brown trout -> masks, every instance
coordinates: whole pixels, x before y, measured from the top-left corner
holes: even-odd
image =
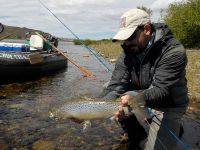
[[[55,110],[50,112],[50,116],[53,117],[65,119],[68,118],[72,118],[80,120],[89,120],[96,119],[109,118],[115,115],[115,114],[118,110],[120,104],[116,101],[88,101],[85,100],[81,101],[77,101],[69,102],[64,104],[60,107]],[[144,118],[148,115],[146,111],[142,105],[137,103],[134,103],[130,105],[131,111],[128,109],[129,112],[127,113],[135,113],[136,117],[143,118]]]
[[[118,109],[119,104],[116,102],[97,101],[76,101],[72,102],[69,102],[64,104],[64,105],[52,112],[51,112],[53,116],[64,119],[67,118],[73,118],[83,120],[89,120],[94,119],[107,118],[115,114],[115,113]]]

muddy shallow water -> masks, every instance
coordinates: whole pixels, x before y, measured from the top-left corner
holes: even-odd
[[[59,120],[49,117],[49,112],[50,110],[67,102],[83,98],[96,96],[101,92],[103,84],[109,80],[111,74],[108,71],[94,56],[94,55],[85,48],[81,46],[74,46],[73,44],[65,42],[60,42],[59,47],[60,48],[67,51],[70,57],[83,67],[91,72],[96,78],[90,78],[84,77],[82,73],[75,67],[69,63],[68,68],[51,75],[43,77],[33,81],[28,81],[20,83],[14,83],[0,86],[0,149],[43,149],[47,150],[56,149],[115,149],[125,149],[127,148],[125,144],[121,144],[120,134],[122,133],[122,129],[117,124],[113,123],[108,119],[105,119],[92,121],[92,128],[86,132],[83,132],[83,124],[79,124],[69,120]],[[200,133],[200,126],[198,122],[187,115],[183,120],[183,124],[185,127],[184,141],[187,142],[190,147],[195,149],[200,147],[199,145]],[[113,66],[103,59],[102,60],[108,67],[113,68]]]

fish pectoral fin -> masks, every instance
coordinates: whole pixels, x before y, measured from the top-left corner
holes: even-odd
[[[52,118],[54,117],[54,115],[50,110],[49,112],[49,117]]]
[[[84,133],[88,131],[90,128],[91,130],[92,125],[90,120],[86,120],[84,121],[83,122],[83,131]]]

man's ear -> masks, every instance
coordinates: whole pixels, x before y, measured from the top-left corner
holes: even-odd
[[[151,35],[152,29],[150,24],[145,24],[144,27],[144,32],[147,36]]]

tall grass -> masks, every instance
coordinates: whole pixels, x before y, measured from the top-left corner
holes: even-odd
[[[118,58],[118,57],[122,51],[122,49],[119,43],[114,43],[110,41],[111,42],[105,41],[99,41],[99,42],[89,45],[91,47],[99,53],[105,58],[111,59],[115,59]]]
[[[187,72],[187,77],[186,75],[188,82],[189,96],[190,96],[192,104],[193,103],[197,102],[200,103],[200,50],[187,50],[188,62],[186,70]]]

